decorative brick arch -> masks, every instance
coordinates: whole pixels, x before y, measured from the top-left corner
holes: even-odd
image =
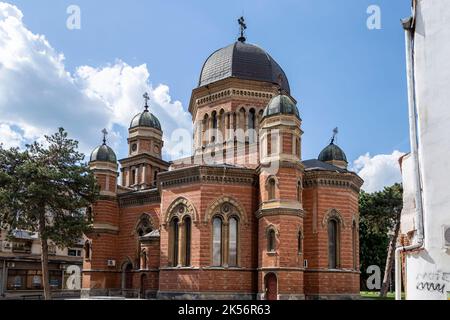
[[[222,197],[217,199],[211,203],[206,211],[204,222],[210,222],[214,215],[218,214],[225,218],[226,215],[232,216],[234,214],[230,211],[231,215],[227,214],[226,208],[221,208],[223,205],[228,204],[235,208],[237,212],[239,220],[243,223],[248,223],[248,220],[246,212],[243,206],[236,200],[230,197]]]
[[[165,223],[169,223],[173,217],[178,217],[181,222],[185,216],[190,216],[193,222],[198,221],[199,219],[197,211],[195,207],[188,199],[183,197],[180,197],[173,201],[166,211],[165,218]]]
[[[127,265],[130,264],[134,270],[135,266],[130,256],[126,256],[122,261],[122,263],[120,265],[120,270],[123,271],[124,271]]]
[[[274,179],[275,180],[275,184],[278,189],[279,187],[279,180],[277,176],[275,175],[269,175],[265,180],[265,184],[266,190],[267,190],[269,182],[270,179]]]
[[[153,217],[150,213],[142,213],[136,221],[131,233],[133,235],[135,235],[138,228],[143,220],[148,219],[150,225],[153,231],[154,230],[158,229],[158,227],[157,222],[156,224]]]
[[[324,229],[327,225],[329,220],[334,218],[335,219],[337,220],[342,228],[346,228],[346,225],[344,220],[341,214],[338,210],[333,208],[334,209],[329,209],[326,213],[322,221],[322,226]]]
[[[279,230],[274,224],[270,224],[265,228],[265,232],[266,238],[271,230],[273,230],[274,231],[277,238],[279,237]]]

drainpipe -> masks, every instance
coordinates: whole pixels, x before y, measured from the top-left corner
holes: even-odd
[[[417,240],[414,245],[397,247],[395,251],[395,296],[396,300],[401,300],[401,274],[402,268],[401,253],[422,250],[424,243],[423,210],[422,195],[420,169],[418,155],[417,117],[417,112],[415,96],[414,69],[413,37],[414,31],[414,17],[401,21],[405,30],[406,54],[407,80],[408,86],[408,103],[410,134],[411,152],[411,156],[414,166],[413,176],[414,184],[414,194],[416,208],[415,225],[417,234],[416,238]]]

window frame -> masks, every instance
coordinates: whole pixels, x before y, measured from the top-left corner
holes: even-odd
[[[333,217],[328,220],[327,224],[328,244],[328,268],[333,270],[340,268],[340,221]],[[330,231],[330,225],[333,224],[333,229],[334,235],[333,240]],[[334,252],[333,256],[331,255],[332,251],[332,247]]]
[[[223,264],[224,259],[223,254],[224,253],[223,246],[224,242],[223,235],[224,226],[222,225],[224,224],[223,217],[217,215],[212,218],[212,224],[211,222],[212,228],[212,257],[211,262],[212,266],[217,267],[221,267]],[[219,222],[220,229],[218,230],[214,229],[216,228],[215,223],[216,221],[220,221]],[[215,254],[215,250],[216,248],[220,248],[219,249],[218,255]],[[216,240],[216,236],[219,236],[219,240],[217,242]],[[218,258],[219,261],[217,261],[217,256]]]
[[[276,253],[277,248],[276,241],[276,230],[272,227],[270,227],[267,232],[267,253],[271,254]]]
[[[239,225],[240,225],[238,216],[233,215],[228,218],[228,237],[227,241],[228,245],[228,253],[227,251],[228,259],[228,265],[231,267],[238,267],[239,265]],[[233,219],[235,222],[235,245],[234,251],[235,256],[232,260],[231,249],[231,231],[232,233],[231,222]],[[233,263],[230,262],[234,259]]]

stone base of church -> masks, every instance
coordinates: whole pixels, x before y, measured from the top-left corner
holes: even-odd
[[[360,300],[361,296],[358,294],[316,294],[312,295],[306,295],[306,300]]]
[[[306,298],[304,294],[278,294],[278,300],[305,300]],[[263,293],[258,293],[257,298],[259,300],[266,300],[265,294]]]
[[[254,293],[244,293],[222,292],[175,292],[171,291],[169,292],[165,292],[159,291],[157,294],[157,299],[160,300],[256,300],[258,294]]]

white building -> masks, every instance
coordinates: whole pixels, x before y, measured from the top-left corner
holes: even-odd
[[[41,254],[41,243],[37,234],[18,230],[13,232],[13,237],[8,237],[6,231],[0,229],[0,298],[5,297],[27,295],[34,292],[42,292]],[[73,266],[77,266],[81,270],[84,251],[83,248],[83,243],[81,240],[78,244],[70,248],[61,249],[54,245],[50,244],[49,249],[49,278],[52,291],[59,291],[67,289],[67,281],[73,271]]]
[[[396,272],[397,280],[399,284],[399,271],[403,268],[406,299],[449,299],[450,285],[450,124],[450,0],[413,0],[413,17],[404,23],[406,38],[410,113],[411,153],[401,160],[404,189],[404,208],[402,214],[401,232],[404,246],[397,249]],[[396,292],[398,299],[400,291]]]

